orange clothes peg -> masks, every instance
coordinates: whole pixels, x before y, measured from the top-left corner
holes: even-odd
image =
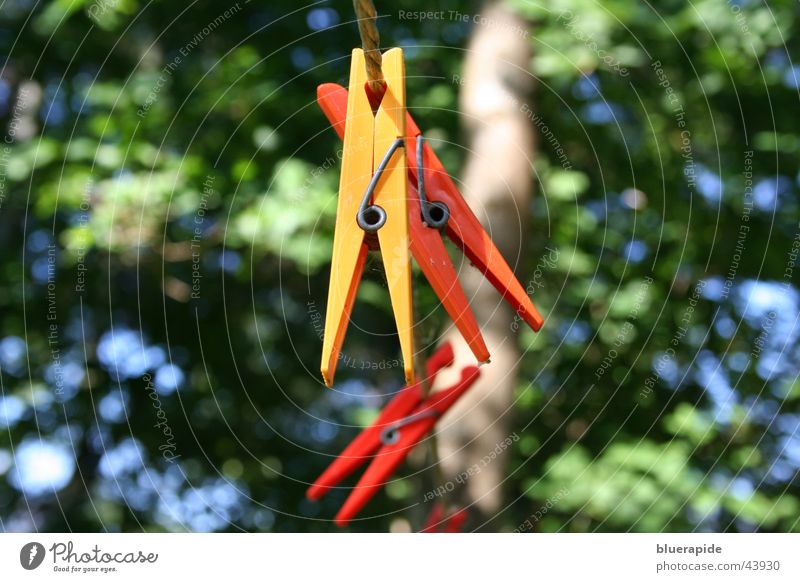
[[[394,47],[382,55],[382,66],[386,88],[374,114],[367,91],[367,79],[364,53],[362,49],[353,49],[350,72],[349,91],[346,106],[347,129],[343,133],[344,144],[323,345],[321,371],[325,385],[332,386],[338,359],[363,271],[368,249],[366,232],[376,232],[382,255],[403,358],[406,381],[412,384],[414,376],[413,361],[414,351],[408,216],[406,155],[403,140],[406,133],[405,76],[402,50]]]

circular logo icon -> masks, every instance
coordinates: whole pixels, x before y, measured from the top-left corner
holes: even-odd
[[[43,545],[37,542],[30,542],[23,546],[20,552],[20,562],[23,568],[27,570],[33,570],[40,566],[45,557],[45,549]]]

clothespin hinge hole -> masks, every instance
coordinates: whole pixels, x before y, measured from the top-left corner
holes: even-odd
[[[449,220],[450,214],[449,209],[446,204],[439,202],[430,202],[426,201],[422,203],[422,217],[423,221],[428,227],[440,230],[446,227]]]
[[[427,418],[440,416],[440,412],[433,409],[420,412],[411,415],[400,419],[389,425],[384,428],[380,435],[381,442],[385,445],[389,445],[396,444],[400,439],[400,429],[406,426]]]
[[[368,205],[357,215],[357,222],[359,227],[368,232],[373,232],[377,231],[385,224],[387,217],[385,210],[381,207],[376,205]]]
[[[450,213],[449,209],[445,203],[428,200],[426,192],[424,158],[424,149],[425,141],[423,135],[419,134],[417,137],[416,152],[417,168],[417,188],[420,201],[422,218],[423,223],[429,227],[438,230],[444,229],[449,221]]]

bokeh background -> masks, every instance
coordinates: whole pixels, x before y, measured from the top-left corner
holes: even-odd
[[[338,140],[313,99],[319,82],[346,83],[350,50],[360,42],[351,2],[67,0],[5,0],[0,7],[0,109],[4,138],[0,148],[0,531],[336,531],[330,520],[348,492],[339,490],[318,504],[304,500],[304,489],[399,387],[400,369],[340,366],[335,391],[321,386],[318,366],[338,179]],[[530,168],[536,187],[517,268],[521,282],[535,281],[535,301],[548,320],[540,334],[520,327],[507,335],[522,352],[509,431],[518,437],[504,454],[503,509],[470,524],[472,529],[555,531],[800,531],[799,307],[800,71],[797,33],[800,5],[791,0],[515,1],[506,5],[528,23],[538,142]],[[449,171],[457,177],[465,161],[457,83],[480,3],[377,0],[382,44],[406,49],[408,103]],[[424,499],[438,478],[411,460],[371,503],[350,531],[416,531],[433,505]],[[379,260],[373,261],[361,290],[347,349],[354,362],[383,363],[399,356]],[[433,344],[448,322],[418,274],[418,302],[427,309],[425,345]],[[402,18],[397,11],[444,10],[444,18]]]

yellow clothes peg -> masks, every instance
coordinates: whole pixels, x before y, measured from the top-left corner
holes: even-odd
[[[382,67],[386,87],[376,111],[372,109],[368,92],[365,58],[363,49],[354,49],[352,54],[341,172],[321,366],[321,372],[326,386],[332,386],[340,352],[363,271],[368,249],[366,233],[376,233],[384,264],[389,291],[397,327],[407,384],[414,383],[413,355],[414,351],[408,213],[406,152],[404,146],[406,131],[405,79],[403,53],[400,48],[393,48],[383,54]]]

